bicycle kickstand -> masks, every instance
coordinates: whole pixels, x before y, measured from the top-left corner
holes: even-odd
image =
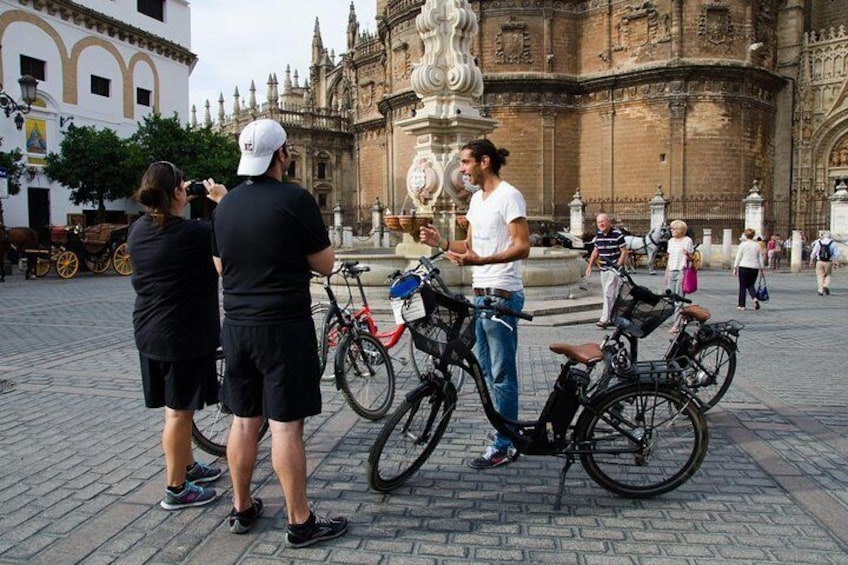
[[[564,493],[565,487],[565,483],[566,475],[575,460],[574,455],[566,455],[566,462],[561,471],[557,496],[554,507],[555,512],[561,510],[561,500]]]

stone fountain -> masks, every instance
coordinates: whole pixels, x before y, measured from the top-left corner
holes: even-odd
[[[398,128],[415,138],[415,153],[406,176],[407,193],[415,207],[415,214],[385,217],[385,225],[391,231],[402,234],[402,240],[393,254],[367,258],[372,268],[370,284],[385,284],[385,276],[397,269],[403,269],[415,263],[420,256],[432,254],[433,249],[418,241],[418,231],[421,225],[433,222],[445,236],[455,239],[464,234],[468,224],[463,214],[474,187],[468,185],[460,171],[458,158],[462,146],[491,132],[498,126],[497,121],[482,116],[471,102],[483,94],[483,76],[470,51],[472,42],[478,31],[477,18],[467,0],[427,0],[416,19],[416,27],[424,44],[425,54],[411,74],[411,84],[424,106],[412,117],[394,122]],[[586,266],[577,252],[534,249],[524,265],[525,286],[547,286],[575,283]],[[471,269],[461,269],[445,262],[441,270],[448,285],[471,286]],[[442,211],[437,218],[437,209]]]

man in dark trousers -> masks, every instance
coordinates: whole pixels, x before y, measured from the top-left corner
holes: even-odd
[[[272,437],[272,462],[286,501],[288,524],[286,540],[288,547],[303,547],[343,535],[347,529],[347,519],[316,516],[310,509],[306,489],[307,475],[304,434],[304,418],[321,413],[320,375],[314,326],[310,313],[310,270],[327,276],[333,269],[334,255],[318,205],[310,193],[300,187],[281,182],[290,162],[285,130],[276,121],[264,119],[249,123],[240,135],[241,158],[237,174],[250,178],[228,193],[229,202],[222,201],[214,212],[215,260],[222,277],[224,317],[221,339],[227,364],[223,394],[234,415],[226,452],[233,484],[233,509],[228,518],[229,531],[239,534],[248,532],[262,512],[263,501],[250,495],[250,485],[257,454],[257,436],[264,417],[268,418]]]

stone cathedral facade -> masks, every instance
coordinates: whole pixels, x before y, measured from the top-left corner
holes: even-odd
[[[827,224],[828,198],[848,170],[848,2],[837,0],[469,0],[480,26],[472,49],[484,77],[485,92],[476,102],[482,114],[500,122],[489,138],[512,153],[501,174],[524,192],[531,221],[568,226],[569,203],[578,189],[587,206],[587,222],[595,211],[609,211],[619,220],[643,227],[648,220],[647,201],[660,191],[670,206],[670,214],[701,227],[741,227],[742,201],[753,187],[766,201],[767,229],[786,232],[790,228],[814,230]],[[420,104],[410,85],[410,74],[424,50],[415,22],[425,0],[377,0],[377,32],[362,33],[352,4],[348,15],[347,52],[338,56],[325,50],[317,20],[312,46],[312,65],[307,76],[270,74],[264,98],[252,85],[246,102],[236,90],[231,108],[222,96],[217,103],[217,121],[208,102],[204,121],[235,135],[253,117],[274,117],[286,126],[296,149],[290,176],[314,193],[329,218],[338,203],[345,212],[345,224],[369,224],[370,208],[377,199],[396,214],[410,207],[405,181],[416,141],[394,126],[395,121],[412,116]]]

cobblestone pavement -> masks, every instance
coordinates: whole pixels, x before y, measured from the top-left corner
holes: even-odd
[[[161,414],[144,409],[131,328],[133,293],[127,277],[83,275],[63,281],[54,276],[27,282],[16,272],[0,289],[0,563],[203,563],[326,562],[398,564],[537,562],[542,563],[848,563],[848,393],[843,335],[848,294],[846,271],[838,270],[830,297],[817,297],[813,273],[777,273],[768,278],[772,299],[760,312],[735,310],[736,281],[728,272],[701,272],[697,301],[713,311],[713,320],[737,319],[745,323],[736,378],[726,399],[708,415],[711,445],[699,473],[679,489],[654,499],[632,500],[615,497],[592,482],[578,464],[568,474],[563,510],[553,511],[561,460],[528,456],[511,465],[486,472],[473,471],[464,464],[484,448],[487,425],[470,386],[463,387],[460,405],[437,452],[408,483],[388,496],[370,491],[364,474],[368,450],[382,424],[361,420],[346,406],[332,384],[324,384],[325,412],[307,423],[311,499],[320,511],[350,517],[349,535],[302,551],[284,548],[284,503],[270,465],[267,439],[262,445],[254,486],[268,507],[255,532],[241,537],[229,534],[222,522],[230,508],[228,474],[218,484],[226,493],[215,505],[170,514],[157,507],[163,489],[163,459],[160,446]],[[559,360],[547,349],[547,343],[598,340],[605,334],[591,325],[551,328],[542,317],[520,329],[521,415],[530,419],[541,406],[558,371]],[[663,352],[668,334],[662,328],[644,341],[644,355]],[[415,384],[406,368],[399,374],[399,395]],[[638,276],[649,286],[661,285],[660,277]]]

